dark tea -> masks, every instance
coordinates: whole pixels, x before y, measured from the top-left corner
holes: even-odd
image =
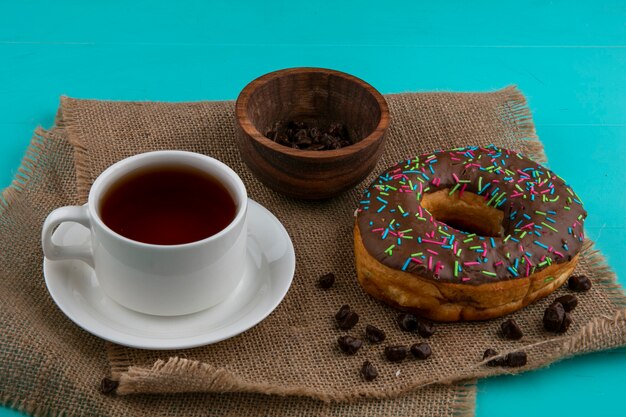
[[[112,184],[103,196],[100,205],[100,215],[104,223],[115,232],[127,238],[148,244],[171,245],[183,244],[201,240],[218,233],[231,223],[236,214],[236,203],[227,189],[216,178],[201,170],[193,167],[180,165],[161,165],[139,169],[129,174]]]

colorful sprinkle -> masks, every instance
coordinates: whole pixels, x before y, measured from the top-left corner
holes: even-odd
[[[582,224],[586,216],[581,200],[562,179],[550,171],[514,152],[490,145],[485,147],[467,147],[446,151],[437,151],[428,155],[408,158],[380,175],[362,195],[356,214],[363,240],[370,253],[378,253],[378,258],[389,266],[411,272],[411,263],[428,265],[427,275],[436,279],[474,284],[484,282],[486,278],[511,279],[529,275],[554,263],[563,262],[580,251],[584,236]],[[425,210],[419,203],[426,194],[447,188],[450,196],[459,191],[457,198],[467,200],[466,194],[479,194],[485,205],[504,211],[503,235],[486,237],[452,228]]]

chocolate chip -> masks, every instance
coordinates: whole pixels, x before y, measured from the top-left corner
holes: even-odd
[[[421,318],[420,317],[417,321],[417,330],[421,337],[428,338],[431,336],[435,333],[435,327],[433,323],[428,320]]]
[[[580,275],[576,276],[571,276],[568,281],[568,288],[572,290],[572,291],[583,292],[587,291],[591,288],[592,284],[590,280],[584,275]]]
[[[568,312],[572,311],[576,307],[578,303],[578,298],[574,295],[565,295],[555,299],[553,303],[560,303],[563,307],[566,312]]]
[[[374,326],[368,324],[366,327],[365,332],[366,338],[372,343],[377,344],[375,343],[380,343],[386,339],[386,335],[384,331]]]
[[[338,325],[339,329],[344,330],[349,330],[351,329],[358,323],[359,319],[359,315],[355,312],[350,310],[345,316],[343,319],[338,321]]]
[[[333,273],[329,273],[324,275],[319,278],[318,283],[319,287],[323,289],[328,289],[332,287],[335,281],[335,276]]]
[[[294,136],[295,143],[297,144],[299,148],[305,148],[312,144],[312,141],[310,137],[309,139],[308,133],[306,129],[301,129],[296,132]]]
[[[274,140],[278,143],[287,146],[291,146],[291,144],[288,137],[285,133],[281,132],[277,132],[275,135]]]
[[[506,339],[513,340],[518,340],[522,338],[523,334],[517,323],[516,323],[514,319],[509,319],[501,324],[501,332],[502,336]]]
[[[361,347],[363,343],[360,339],[352,337],[353,336],[343,335],[338,338],[338,344],[341,350],[348,355],[352,355],[356,353]]]
[[[334,122],[336,123],[331,123],[328,129],[328,133],[333,136],[340,137],[338,138],[343,138],[346,136],[345,133],[345,127],[343,124]]]
[[[560,327],[559,328],[558,332],[561,333],[565,333],[569,328],[572,322],[571,316],[570,314],[566,312],[564,315],[564,317]]]
[[[397,316],[397,322],[401,330],[411,332],[417,330],[418,322],[417,317],[412,314],[408,313],[402,313]]]
[[[432,355],[432,351],[430,345],[427,343],[424,342],[420,343],[416,343],[411,346],[410,350],[414,357],[418,359],[424,360],[428,358]]]
[[[493,367],[502,366],[505,362],[505,358],[499,357],[501,358],[496,358],[491,360],[487,362],[487,366]],[[492,357],[496,356],[499,354],[493,349],[489,348],[487,349],[486,349],[483,355],[483,360],[485,360]]]
[[[266,131],[266,136],[274,141],[283,145],[298,149],[311,150],[319,150],[338,149],[352,144],[347,132],[345,125],[336,122],[331,124],[324,130],[314,122],[308,123],[303,121],[293,120],[286,122],[279,121],[275,123],[273,127]]]
[[[522,351],[512,352],[506,355],[504,366],[511,367],[519,367],[523,366],[527,364],[527,357],[526,353]]]
[[[304,129],[308,128],[307,127],[307,125],[304,121],[292,120],[287,123],[288,128],[295,130]]]
[[[338,322],[344,319],[350,310],[351,310],[349,305],[345,304],[344,306],[343,304],[335,315],[335,318]]]
[[[321,135],[322,134],[319,128],[317,127],[312,127],[308,129],[308,134],[313,140],[317,140]]]
[[[556,302],[547,307],[544,313],[543,321],[543,325],[546,330],[553,332],[559,332],[563,322],[565,315],[565,311],[561,303]]]
[[[494,349],[490,348],[489,348],[485,350],[483,356],[483,360],[496,356],[498,353]]]
[[[119,382],[106,377],[101,380],[100,388],[100,392],[104,394],[110,394],[114,392],[117,388],[119,386]]]
[[[399,362],[405,359],[407,355],[407,347],[400,345],[394,346],[387,346],[384,350],[384,354],[387,359],[392,362]]]
[[[378,375],[377,369],[376,369],[372,363],[368,361],[364,361],[364,362],[360,371],[360,373],[363,379],[367,381],[371,381],[375,379]]]

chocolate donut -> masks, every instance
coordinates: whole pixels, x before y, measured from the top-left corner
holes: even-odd
[[[373,296],[399,308],[439,321],[482,320],[507,314],[549,294],[565,282],[574,270],[584,238],[583,225],[586,214],[579,197],[562,179],[551,171],[518,153],[491,145],[487,147],[469,147],[435,152],[402,161],[385,171],[366,190],[357,210],[354,237],[357,277],[364,290]]]

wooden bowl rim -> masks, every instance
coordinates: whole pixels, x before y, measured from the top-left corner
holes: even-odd
[[[237,119],[244,132],[259,143],[277,152],[298,158],[309,159],[332,159],[356,153],[375,143],[383,137],[384,132],[388,127],[390,122],[388,105],[381,93],[368,83],[357,77],[344,72],[330,69],[314,67],[294,67],[270,72],[255,79],[245,86],[236,100],[235,109]],[[319,151],[294,149],[277,143],[263,135],[254,125],[249,118],[246,110],[251,96],[256,89],[277,78],[289,75],[307,73],[319,73],[333,75],[355,83],[374,97],[378,104],[380,112],[380,118],[376,127],[369,135],[352,145],[340,149]]]

